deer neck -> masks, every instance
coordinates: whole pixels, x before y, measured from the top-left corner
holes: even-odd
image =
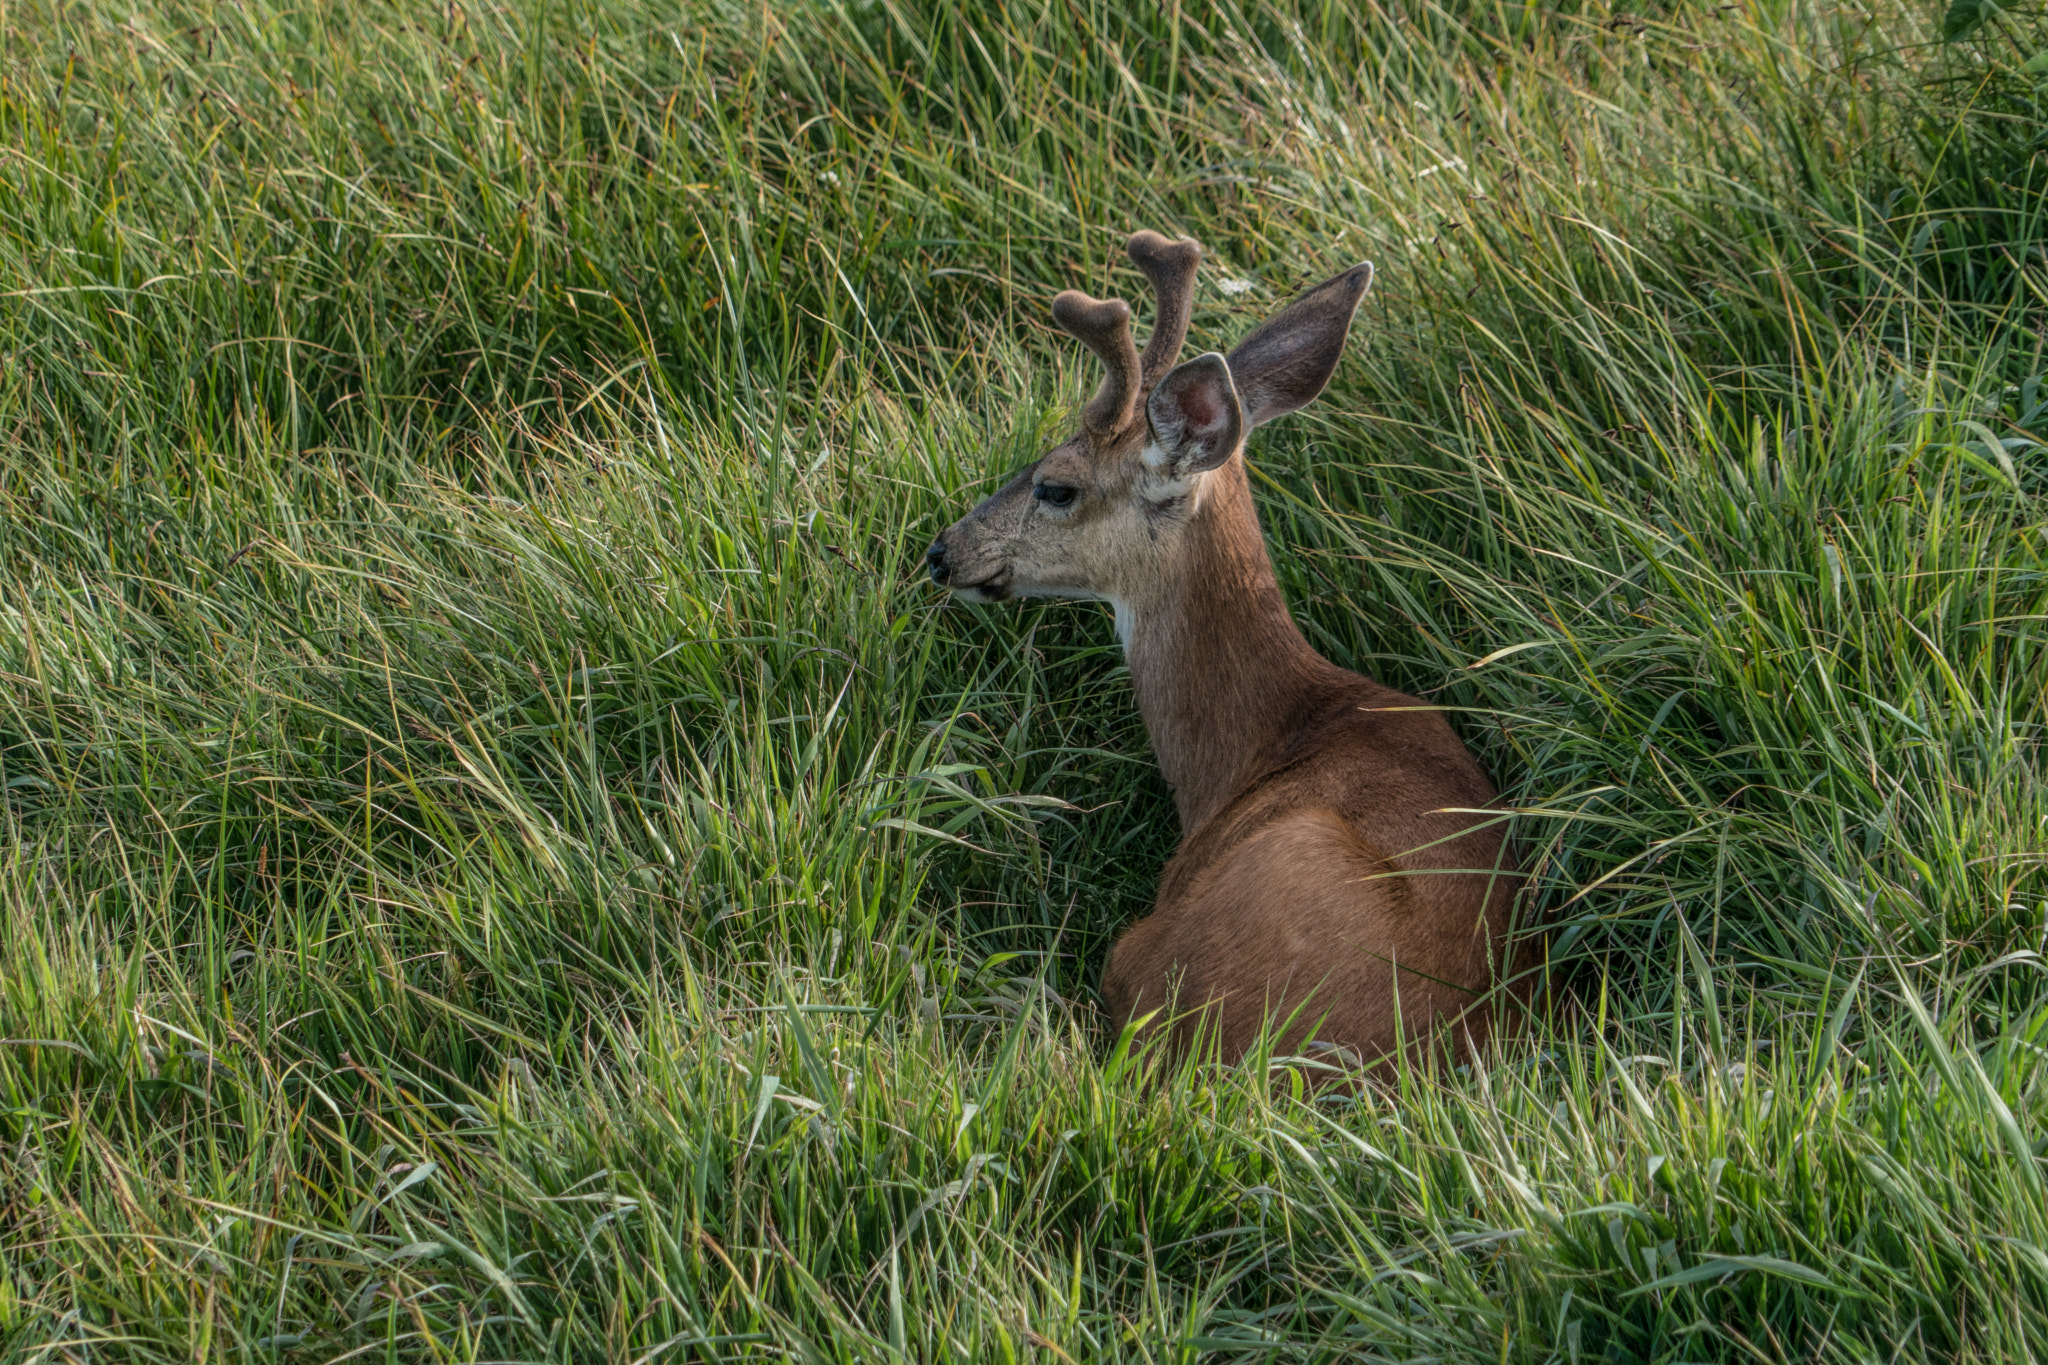
[[[1160,768],[1172,788],[1184,832],[1192,834],[1252,780],[1283,759],[1289,739],[1341,672],[1315,652],[1294,624],[1278,588],[1240,456],[1210,474],[1171,564],[1141,591],[1117,602],[1117,618],[1138,703]]]

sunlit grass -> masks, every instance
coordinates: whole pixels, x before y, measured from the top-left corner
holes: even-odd
[[[1121,1359],[1850,1360],[2023,1358],[2048,1331],[2042,1092],[2044,598],[2043,165],[2034,19],[1996,18],[1965,45],[1932,46],[1940,15],[1894,4],[1647,8],[1158,6],[454,7],[396,4],[0,8],[0,1350],[9,1359]],[[1089,376],[1043,307],[1058,287],[1140,292],[1115,247],[1137,225],[1195,234],[1209,249],[1192,344],[1224,346],[1300,285],[1368,256],[1380,274],[1332,393],[1252,448],[1263,513],[1296,614],[1322,650],[1449,707],[1511,801],[1553,967],[1546,1013],[1482,1066],[1333,1090],[1297,1058],[1164,1068],[1103,1027],[1091,995],[1109,937],[1143,908],[1177,833],[1099,608],[949,606],[916,573],[920,548],[984,487],[1058,435]]]

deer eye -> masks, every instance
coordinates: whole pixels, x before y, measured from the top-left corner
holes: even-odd
[[[1070,506],[1075,500],[1078,490],[1071,486],[1046,482],[1035,485],[1033,489],[1033,495],[1036,500],[1056,508],[1064,508]]]

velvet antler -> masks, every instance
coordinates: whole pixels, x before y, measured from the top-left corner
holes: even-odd
[[[1078,291],[1067,290],[1053,300],[1054,321],[1089,348],[1105,364],[1104,380],[1083,411],[1083,426],[1093,434],[1108,435],[1122,429],[1130,419],[1140,383],[1139,356],[1131,334],[1129,305],[1121,299],[1096,300]]]
[[[1131,421],[1138,398],[1172,368],[1184,340],[1191,316],[1193,284],[1202,248],[1190,238],[1172,242],[1150,229],[1133,234],[1126,245],[1129,256],[1150,279],[1157,301],[1157,318],[1141,359],[1132,338],[1129,305],[1121,299],[1096,300],[1078,291],[1064,291],[1053,300],[1054,320],[1098,356],[1105,366],[1104,380],[1083,411],[1083,426],[1093,434],[1108,435],[1122,430]]]
[[[1157,301],[1154,325],[1141,359],[1142,385],[1148,390],[1173,367],[1186,336],[1192,312],[1194,280],[1203,249],[1189,237],[1172,242],[1152,230],[1136,232],[1127,243],[1127,253],[1151,283]]]

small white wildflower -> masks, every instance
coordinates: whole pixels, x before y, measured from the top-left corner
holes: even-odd
[[[1238,296],[1250,292],[1255,286],[1253,280],[1240,278],[1226,278],[1217,280],[1217,286],[1225,295]]]
[[[840,179],[836,172],[830,171],[826,171],[820,174],[819,179],[822,183],[826,183],[837,186],[840,182]]]

